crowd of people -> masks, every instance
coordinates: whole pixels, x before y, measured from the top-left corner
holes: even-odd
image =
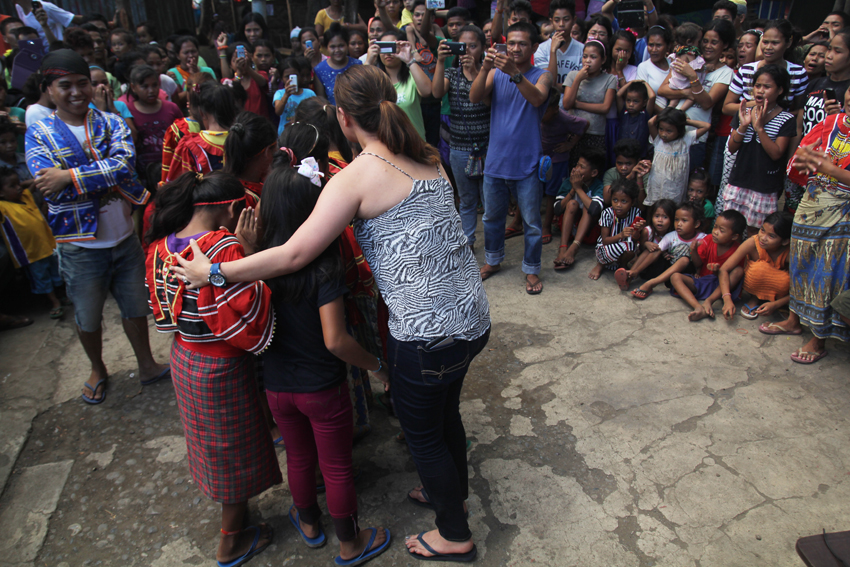
[[[465,373],[490,336],[490,314],[482,282],[502,270],[507,239],[522,235],[526,293],[541,294],[544,245],[560,243],[549,255],[556,271],[571,270],[586,247],[593,252],[592,280],[611,279],[636,300],[645,300],[662,284],[687,304],[689,321],[713,317],[719,300],[724,318],[764,319],[758,330],[769,335],[800,335],[805,325],[814,335],[790,357],[807,365],[826,357],[826,338],[850,340],[850,15],[836,10],[805,37],[786,20],[750,20],[744,0],[718,0],[705,25],[679,21],[644,0],[642,14],[620,13],[619,0],[551,0],[544,18],[526,0],[494,1],[491,18],[481,24],[463,7],[429,11],[425,0],[377,0],[371,18],[347,22],[339,0],[318,12],[314,25],[291,30],[289,47],[275,46],[263,16],[249,12],[235,33],[220,21],[199,36],[189,30],[163,39],[150,23],[132,26],[127,14],[77,16],[48,2],[17,0],[17,15],[0,20],[6,51],[0,100],[0,223],[7,255],[58,319],[73,304],[77,333],[93,368],[81,391],[84,403],[104,403],[110,375],[102,359],[102,316],[107,293],[114,295],[145,386],[171,376],[187,441],[190,471],[200,491],[222,505],[218,565],[240,566],[272,542],[269,525],[246,526],[248,500],[282,480],[275,451],[285,448],[293,502],[288,518],[309,548],[326,544],[316,493],[324,491],[340,549],[337,565],[359,565],[388,549],[389,529],[359,527],[351,445],[370,431],[369,408],[378,403],[397,416],[422,483],[407,498],[436,512],[436,529],[406,538],[408,553],[422,559],[472,561],[477,553],[468,524],[466,438],[458,406]],[[152,311],[158,331],[175,334],[169,365],[151,355],[147,318]],[[479,215],[483,215],[483,266],[474,257]],[[30,319],[0,315],[3,330],[30,324]],[[39,70],[19,79],[33,52],[42,58]],[[369,373],[386,389],[373,396]],[[787,309],[786,320],[769,320]]]

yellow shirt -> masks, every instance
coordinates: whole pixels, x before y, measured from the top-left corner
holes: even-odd
[[[51,230],[46,220],[36,204],[30,191],[26,189],[22,194],[19,202],[0,200],[0,230],[3,234],[4,241],[16,267],[25,266],[51,256],[56,248],[55,240]]]
[[[404,27],[406,24],[413,24],[412,13],[404,7],[401,14],[401,18],[397,26],[400,29]]]
[[[333,19],[327,14],[326,9],[322,9],[317,13],[314,24],[316,26],[320,25],[323,27],[323,31],[326,32],[333,23],[338,23],[342,24],[344,21],[344,16],[342,16],[337,20]],[[328,49],[322,45],[321,50],[322,54],[326,56],[331,55]]]

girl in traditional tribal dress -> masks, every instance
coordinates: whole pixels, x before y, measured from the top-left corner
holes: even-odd
[[[194,254],[189,242],[195,242],[205,254],[219,262],[244,258],[243,242],[231,233],[240,219],[238,234],[252,224],[253,214],[240,215],[244,208],[245,192],[238,179],[228,174],[214,173],[204,178],[193,173],[187,173],[157,194],[157,206],[147,238],[149,245],[146,267],[146,283],[150,292],[150,301],[158,331],[177,333],[172,348],[171,363],[173,383],[187,443],[189,466],[193,481],[207,497],[222,504],[221,537],[217,553],[218,567],[239,565],[268,546],[271,541],[271,529],[264,525],[243,527],[248,499],[283,481],[272,442],[261,410],[252,355],[262,351],[271,342],[274,326],[270,292],[263,282],[236,283],[223,287],[210,286],[200,290],[190,290],[168,270],[179,256],[191,258]]]

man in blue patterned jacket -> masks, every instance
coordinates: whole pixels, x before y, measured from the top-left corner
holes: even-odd
[[[82,400],[95,404],[105,401],[108,373],[102,358],[102,313],[108,290],[115,297],[120,309],[124,329],[134,350],[139,366],[139,376],[144,385],[168,375],[168,367],[155,363],[150,349],[146,316],[150,313],[144,281],[144,257],[131,216],[133,206],[144,205],[151,196],[138,181],[135,171],[135,152],[130,131],[120,117],[87,108],[94,94],[88,65],[80,55],[66,48],[47,54],[42,63],[43,89],[49,92],[58,110],[30,127],[26,135],[27,164],[48,204],[48,221],[58,244],[60,264],[68,295],[75,305],[75,316],[79,337],[92,366],[92,372],[83,389]]]

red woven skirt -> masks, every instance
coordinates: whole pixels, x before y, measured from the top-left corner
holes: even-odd
[[[188,349],[175,339],[172,346],[171,361],[172,380],[187,443],[189,468],[193,479],[203,494],[216,502],[231,504],[244,502],[283,481],[270,433],[261,410],[257,385],[254,375],[254,357],[248,354],[237,358],[221,358],[204,355]]]

